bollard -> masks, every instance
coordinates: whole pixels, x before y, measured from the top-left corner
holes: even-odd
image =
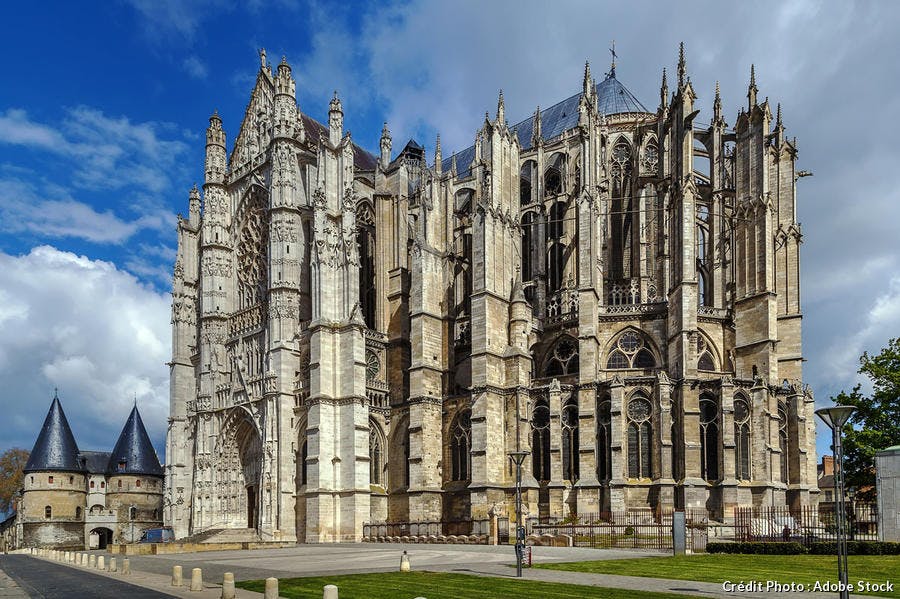
[[[193,568],[191,578],[190,591],[202,591],[203,587],[202,578],[202,572],[201,568]]]
[[[117,566],[116,559],[115,557],[111,557],[109,561],[109,572],[117,572]]]
[[[400,570],[402,572],[410,572],[410,565],[407,552],[404,550],[401,557]]]
[[[122,575],[126,575],[130,574],[130,561],[127,557],[123,559],[122,570]]]
[[[234,577],[233,573],[229,572],[225,572],[223,578],[221,599],[235,599],[236,595]]]
[[[182,579],[182,568],[179,564],[173,567],[172,578],[172,583],[171,581],[172,586],[181,587],[183,582]]]
[[[80,564],[81,566],[86,567],[88,566],[88,554],[84,553],[81,554]]]
[[[339,599],[338,591],[338,587],[335,585],[325,585],[323,591],[323,599]]]
[[[89,568],[95,568],[96,566],[96,558],[97,556],[93,554],[90,554],[88,564]]]
[[[97,557],[97,569],[101,570],[105,570],[105,556],[101,555]]]
[[[279,595],[279,584],[278,579],[273,577],[266,578],[265,586],[264,599],[278,599]]]

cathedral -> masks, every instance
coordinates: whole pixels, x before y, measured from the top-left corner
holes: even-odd
[[[438,136],[431,156],[413,139],[396,152],[387,122],[376,155],[356,145],[344,126],[343,106],[336,92],[323,124],[301,111],[292,70],[285,60],[271,67],[263,50],[254,89],[232,145],[218,113],[208,122],[203,190],[191,189],[188,216],[179,218],[172,309],[173,343],[164,518],[178,537],[219,529],[250,529],[265,541],[332,542],[361,540],[364,523],[479,520],[512,512],[516,474],[508,452],[529,451],[523,467],[524,511],[531,517],[562,519],[611,512],[704,509],[711,519],[728,520],[737,506],[814,504],[818,501],[813,397],[802,381],[799,249],[802,238],[796,210],[797,143],[786,137],[781,111],[760,100],[752,68],[745,107],[727,125],[718,88],[703,123],[682,47],[671,87],[663,69],[657,108],[650,110],[617,79],[615,64],[598,82],[586,66],[574,95],[510,125],[502,94],[466,149],[445,157]]]

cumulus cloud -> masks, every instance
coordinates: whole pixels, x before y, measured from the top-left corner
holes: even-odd
[[[0,448],[17,445],[29,448],[34,441],[56,386],[81,449],[111,450],[135,397],[155,444],[161,453],[168,406],[168,370],[165,364],[170,355],[169,296],[155,291],[111,263],[91,259],[48,246],[38,246],[25,255],[0,254],[0,380],[4,381],[0,404],[6,425],[0,428]]]

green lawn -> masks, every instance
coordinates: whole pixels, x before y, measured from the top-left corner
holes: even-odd
[[[542,564],[533,567],[579,572],[649,577],[720,583],[727,581],[764,581],[773,580],[782,583],[797,583],[812,584],[816,582],[837,581],[836,557],[812,555],[749,555],[716,554],[678,557],[662,557]],[[849,556],[849,582],[855,585],[860,580],[876,583],[894,582],[895,591],[886,593],[868,592],[854,588],[853,593],[866,594],[900,598],[900,556]]]
[[[397,572],[283,579],[278,582],[281,597],[321,599],[324,585],[333,584],[338,586],[340,599],[411,599],[421,596],[431,599],[520,599],[524,597],[539,597],[543,599],[570,599],[574,597],[590,599],[685,599],[686,595],[656,593],[501,578],[490,578],[460,574],[419,571],[406,573]],[[237,581],[238,588],[260,592],[264,591],[265,581]]]

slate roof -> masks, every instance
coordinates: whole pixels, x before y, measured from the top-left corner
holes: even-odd
[[[651,112],[611,73],[602,81],[596,85],[598,112],[607,115],[630,113],[647,113]],[[575,127],[579,120],[578,108],[582,94],[580,92],[552,106],[541,111],[541,131],[543,139],[550,140]],[[533,115],[510,128],[517,134],[522,150],[528,150],[532,145],[534,119]],[[475,151],[473,145],[456,154],[457,172],[460,177],[468,176]],[[443,159],[442,165],[443,171],[449,171],[452,158]]]
[[[108,468],[111,452],[89,451],[81,451],[80,457],[83,468],[90,474],[105,474]]]
[[[132,410],[114,448],[109,456],[107,472],[111,474],[135,474],[155,476],[163,476],[164,472],[147,433],[136,405]],[[124,462],[124,468],[119,466]]]
[[[374,170],[378,159],[375,156],[353,142],[354,158],[354,168],[361,170]],[[305,114],[302,114],[304,129],[308,135],[312,135],[311,139],[328,138],[328,128],[314,119]]]
[[[79,450],[73,434],[67,420],[58,397],[55,395],[41,430],[29,456],[23,472],[46,471],[83,471],[79,458]]]

